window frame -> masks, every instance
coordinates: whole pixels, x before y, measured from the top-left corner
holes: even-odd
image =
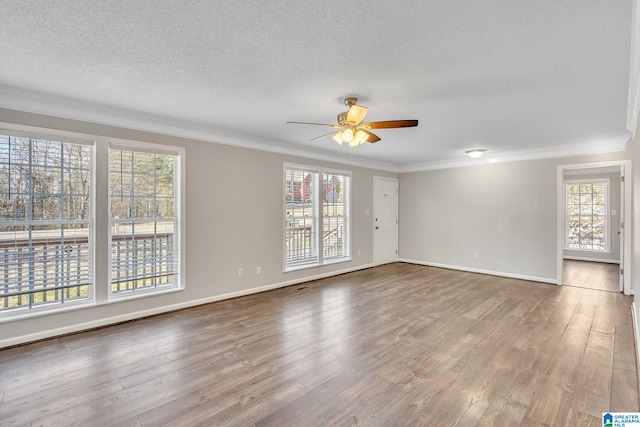
[[[576,179],[564,180],[564,250],[595,253],[611,253],[610,220],[611,222],[609,208],[610,202],[609,198],[611,193],[610,186],[610,178],[586,178],[584,179]],[[579,185],[581,184],[604,184],[604,235],[603,239],[604,249],[582,248],[573,248],[569,246],[569,206],[570,202],[569,185]],[[589,215],[577,215],[580,216],[595,216],[593,214]]]
[[[113,138],[57,129],[42,128],[34,126],[0,122],[0,134],[61,142],[80,143],[91,147],[90,180],[91,192],[90,208],[92,224],[90,228],[92,273],[92,299],[68,301],[63,304],[47,305],[15,310],[0,311],[0,324],[7,322],[106,305],[132,299],[144,298],[185,290],[186,228],[184,220],[186,181],[186,151],[184,147],[117,138]],[[109,144],[134,147],[138,149],[177,153],[175,172],[176,185],[174,189],[177,200],[174,207],[177,224],[174,231],[177,235],[175,244],[178,252],[176,286],[169,288],[159,288],[143,292],[137,292],[133,295],[123,295],[116,298],[110,298],[110,239],[109,164]]]
[[[291,272],[326,265],[352,261],[352,250],[351,246],[352,234],[351,209],[351,185],[352,175],[351,171],[285,162],[283,166],[282,194],[283,206],[283,229],[282,233],[283,251],[283,273]],[[293,263],[287,259],[287,229],[291,220],[288,214],[287,201],[287,173],[292,170],[302,171],[314,174],[311,180],[314,184],[312,193],[312,209],[314,213],[311,233],[313,246],[311,251],[313,256],[309,257],[309,261],[305,262]],[[343,201],[343,217],[347,229],[344,238],[345,255],[338,257],[325,257],[325,248],[321,236],[324,236],[325,220],[328,216],[324,214],[325,187],[324,178],[325,174],[344,176]],[[304,198],[304,184],[301,184],[302,197]],[[295,195],[291,196],[295,201]]]
[[[53,133],[25,130],[16,130],[6,126],[0,127],[0,135],[16,138],[24,138],[34,141],[44,141],[88,146],[90,159],[88,163],[89,183],[88,195],[89,201],[88,214],[86,219],[70,219],[66,218],[48,219],[0,220],[1,224],[5,226],[19,226],[58,225],[64,228],[66,225],[81,224],[87,224],[87,240],[88,254],[86,258],[88,263],[88,273],[86,277],[89,281],[86,297],[82,298],[67,300],[63,297],[50,304],[46,303],[6,309],[0,310],[0,322],[73,309],[86,307],[95,304],[96,286],[96,277],[95,248],[96,244],[95,231],[95,161],[96,155],[95,142],[90,139]],[[66,168],[61,162],[60,170],[63,175]],[[62,192],[58,194],[62,196],[66,193]],[[50,166],[42,166],[46,169]],[[60,237],[62,242],[64,237]]]
[[[175,161],[174,168],[174,215],[171,221],[174,225],[173,230],[173,242],[176,270],[174,277],[174,283],[170,285],[137,288],[129,292],[115,293],[112,287],[112,269],[113,265],[112,252],[112,244],[113,240],[112,231],[115,223],[124,221],[114,221],[111,211],[112,201],[111,191],[107,191],[108,207],[107,211],[108,225],[108,262],[107,297],[109,301],[119,301],[160,294],[184,289],[184,282],[183,278],[184,266],[184,229],[181,212],[184,208],[183,190],[184,186],[183,166],[184,158],[184,148],[136,141],[111,140],[107,149],[107,171],[106,184],[110,187],[111,171],[111,150],[120,150],[154,154],[164,154],[174,156]],[[126,220],[134,224],[141,223],[158,222],[151,219],[167,219],[159,217],[145,218],[130,217]]]

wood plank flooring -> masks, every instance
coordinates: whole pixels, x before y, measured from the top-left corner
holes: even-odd
[[[0,425],[163,426],[415,426],[483,426],[600,426],[602,411],[640,411],[630,305],[633,298],[618,293],[567,286],[557,286],[414,265],[397,263],[254,295],[216,303],[0,351]]]
[[[619,292],[619,264],[602,263],[572,260],[563,260],[563,284],[565,285],[582,287],[592,289],[605,290],[613,292]]]

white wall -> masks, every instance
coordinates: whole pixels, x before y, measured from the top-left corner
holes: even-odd
[[[630,154],[625,152],[598,155],[501,163],[485,163],[478,166],[400,174],[399,199],[399,258],[403,260],[420,263],[536,280],[557,283],[557,166],[584,163],[628,159]],[[479,258],[473,257],[477,251]]]
[[[185,147],[186,151],[186,189],[186,289],[180,292],[14,321],[0,323],[0,347],[143,315],[249,292],[253,290],[300,282],[315,277],[372,266],[372,217],[365,215],[365,210],[373,210],[373,175],[394,177],[398,174],[335,163],[319,162],[314,160],[173,137],[0,109],[0,122],[31,126]],[[282,214],[283,182],[283,162],[319,165],[352,172],[352,261],[283,274],[283,218]],[[238,267],[244,267],[244,277],[237,277]],[[258,265],[263,270],[260,275],[254,274]]]
[[[631,244],[632,261],[631,262],[633,267],[632,274],[632,287],[635,296],[640,295],[640,261],[640,163],[640,147],[637,146],[640,144],[640,119],[636,123],[635,138],[628,144],[631,154],[631,158],[634,165],[633,170],[633,220],[631,225],[633,236]],[[634,330],[635,334],[637,358],[640,364],[640,306],[634,299],[633,308]]]

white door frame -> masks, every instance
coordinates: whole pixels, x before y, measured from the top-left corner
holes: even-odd
[[[631,204],[632,188],[632,164],[631,160],[620,160],[616,161],[563,165],[557,165],[557,284],[561,286],[563,277],[563,259],[565,218],[564,217],[564,172],[567,170],[574,170],[616,166],[620,168],[621,176],[625,176],[624,185],[624,197],[621,197],[621,203],[624,225],[622,229],[623,236],[622,237],[624,246],[622,259],[620,261],[625,271],[623,279],[623,291],[626,296],[632,294],[631,283],[631,272],[632,267],[631,260],[631,234],[632,208]]]
[[[376,265],[384,264],[386,262],[394,262],[392,261],[386,261],[381,263],[379,259],[377,259],[377,246],[380,242],[376,235],[376,223],[375,219],[378,214],[377,197],[378,192],[381,181],[387,181],[394,182],[397,190],[399,186],[399,179],[379,176],[374,176],[373,189],[373,225],[372,229],[373,245],[373,264]],[[396,248],[395,261],[399,260],[397,251],[398,245],[398,223],[397,225],[398,209],[399,199],[396,193],[396,202],[395,211],[396,215],[395,234],[395,246]]]

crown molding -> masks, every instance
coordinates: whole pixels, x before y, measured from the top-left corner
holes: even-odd
[[[463,160],[422,163],[417,163],[400,166],[398,172],[403,173],[415,172],[474,166],[487,164],[531,160],[535,160],[607,153],[626,151],[626,143],[630,140],[630,136],[624,135],[616,138],[598,141],[594,143],[576,144],[525,150],[516,150],[507,152],[495,153],[489,153],[478,159],[473,159],[467,158]]]
[[[252,136],[236,133],[225,129],[149,114],[51,95],[0,85],[0,108],[2,108],[55,117],[166,135],[281,154],[374,169],[391,172],[397,172],[398,166],[391,163],[347,156],[334,155],[307,147],[303,150],[284,146],[283,142],[262,137],[258,139]]]
[[[640,0],[633,0],[632,18],[631,39],[631,54],[629,92],[628,99],[627,124],[627,128],[632,134],[632,138],[635,139],[635,134],[637,127],[638,115],[640,108],[640,19]]]
[[[90,102],[76,100],[0,85],[0,108],[2,108],[55,117],[166,135],[280,154],[396,173],[403,173],[463,167],[500,162],[531,160],[624,151],[630,138],[626,135],[591,143],[567,145],[536,149],[511,151],[486,155],[479,159],[465,158],[461,160],[415,163],[402,165],[349,155],[342,156],[307,147],[303,150],[285,146],[285,142],[241,134],[210,126],[112,107]],[[634,0],[634,6],[640,1]]]

